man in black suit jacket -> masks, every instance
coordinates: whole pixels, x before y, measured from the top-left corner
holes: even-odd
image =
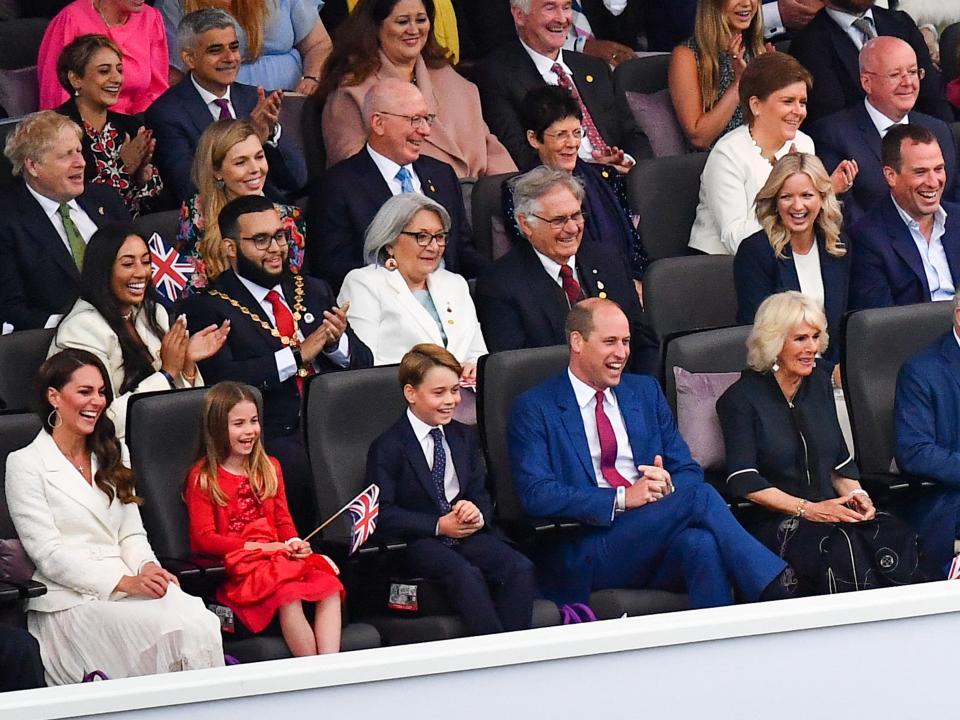
[[[919,96],[916,105],[918,110],[951,123],[954,115],[945,97],[942,77],[931,61],[926,43],[912,18],[905,12],[873,7],[875,0],[831,0],[791,42],[790,51],[813,75],[814,83],[808,97],[808,123],[863,101],[864,93],[860,80],[858,53],[867,38],[862,32],[851,25],[861,15],[868,19],[876,36],[894,36],[906,41],[914,50],[925,76],[921,82]]]
[[[68,311],[79,295],[79,282],[83,248],[72,245],[62,214],[68,208],[68,222],[79,236],[79,244],[84,247],[99,227],[111,221],[130,221],[130,215],[118,194],[111,188],[96,184],[85,184],[81,137],[83,132],[71,119],[52,111],[44,111],[25,116],[8,140],[5,153],[13,166],[13,173],[22,177],[0,195],[0,322],[19,330],[54,326],[61,315]]]
[[[957,151],[951,130],[942,120],[914,110],[919,91],[920,81],[916,54],[909,44],[899,38],[884,36],[869,40],[860,53],[860,82],[867,96],[862,102],[818,121],[809,131],[815,141],[818,155],[831,173],[845,158],[856,160],[859,170],[852,189],[844,198],[845,223],[852,224],[877,203],[890,195],[880,161],[882,138],[893,125],[908,123],[922,125],[933,132],[939,143],[947,169],[947,198],[957,200]]]
[[[601,137],[616,153],[595,156],[587,138],[581,147],[581,157],[585,160],[620,166],[627,169],[634,159],[651,155],[649,142],[633,121],[624,103],[617,100],[609,67],[603,60],[562,49],[572,21],[570,8],[550,14],[542,8],[549,0],[529,0],[529,13],[522,10],[522,0],[511,0],[512,13],[519,37],[491,52],[479,66],[476,79],[480,91],[484,117],[492,132],[500,139],[520,168],[531,168],[540,162],[529,143],[518,111],[528,90],[547,84],[560,84],[557,74],[551,69],[555,63],[566,66],[565,73],[571,78]],[[634,157],[623,158],[624,151]]]
[[[301,428],[302,386],[310,374],[372,366],[372,354],[347,325],[345,313],[335,306],[335,296],[325,281],[285,271],[289,239],[284,236],[280,219],[270,199],[260,196],[242,196],[226,204],[218,220],[230,269],[218,276],[206,293],[190,297],[182,306],[191,332],[229,320],[231,330],[227,342],[217,354],[199,364],[206,383],[231,380],[258,387],[264,398],[264,416],[261,422],[267,452],[277,457],[283,469],[291,511],[302,531],[315,520],[312,480]]]
[[[460,400],[459,379],[463,369],[451,353],[434,344],[417,344],[400,362],[399,377],[408,406],[407,412],[371,445],[368,453],[366,482],[380,487],[380,507],[377,534],[406,541],[405,560],[413,572],[443,584],[450,600],[473,635],[530,628],[535,587],[533,563],[506,543],[493,524],[493,507],[485,486],[485,473],[479,455],[479,444],[473,428],[452,420],[452,414]],[[491,596],[488,581],[496,586],[495,601]]]
[[[960,206],[941,202],[946,179],[942,157],[935,135],[920,125],[902,125],[889,130],[882,143],[883,168],[890,193],[847,232],[851,249],[850,308],[857,309],[912,304],[952,298],[960,278]]]
[[[519,227],[530,243],[521,243],[495,262],[491,270],[480,277],[476,286],[477,308],[487,346],[491,351],[559,345],[566,342],[564,327],[570,304],[586,297],[607,297],[618,303],[631,323],[631,367],[638,372],[652,371],[656,361],[656,347],[641,322],[642,311],[636,289],[625,260],[618,254],[595,242],[582,243],[584,220],[581,211],[583,187],[567,173],[540,166],[522,176],[514,185],[515,211]],[[563,281],[564,267],[572,271],[570,280]],[[571,279],[579,286],[579,295],[575,294]]]
[[[459,182],[453,169],[445,163],[420,154],[422,139],[429,135],[432,118],[420,91],[411,83],[393,79],[380,81],[365,96],[363,112],[368,131],[367,145],[356,154],[336,164],[328,170],[322,181],[313,187],[308,208],[308,227],[312,228],[307,250],[311,273],[326,279],[337,290],[348,272],[363,265],[363,245],[366,229],[384,203],[392,196],[407,191],[420,192],[441,204],[451,216],[451,227],[443,259],[446,269],[471,278],[489,264],[476,249],[471,235]],[[399,179],[402,173],[406,174],[405,182]]]
[[[277,200],[294,200],[306,183],[306,167],[302,155],[288,136],[284,136],[278,120],[282,98],[282,90],[264,95],[263,89],[235,82],[241,62],[235,19],[221,9],[204,9],[186,15],[180,22],[178,33],[181,56],[190,73],[153,102],[145,114],[146,125],[153,130],[157,142],[154,160],[167,186],[172,188],[183,201],[197,191],[191,179],[191,166],[200,137],[205,129],[217,119],[237,118],[249,121],[260,138],[269,164],[268,193]]]

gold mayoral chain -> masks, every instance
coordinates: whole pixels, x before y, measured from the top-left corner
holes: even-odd
[[[302,275],[295,275],[293,279],[294,283],[294,302],[293,306],[294,334],[291,338],[281,334],[274,326],[262,319],[259,315],[226,294],[220,291],[212,289],[207,291],[211,295],[227,302],[271,334],[275,338],[279,339],[283,345],[296,348],[300,346],[300,341],[296,336],[299,331],[299,322],[305,311],[303,304],[304,288],[304,280]]]

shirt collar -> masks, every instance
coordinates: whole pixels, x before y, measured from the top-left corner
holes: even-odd
[[[407,418],[411,425],[417,440],[422,443],[429,435],[433,429],[440,429],[442,434],[444,429],[440,426],[431,426],[425,423],[416,416],[408,406],[407,413]]]
[[[861,17],[869,18],[875,27],[875,21],[872,12],[872,8],[867,10],[861,14],[851,14],[841,10],[829,7],[824,9],[830,17],[847,33],[852,27],[854,22]]]
[[[890,118],[878,110],[870,103],[869,98],[865,98],[864,102],[867,113],[882,138],[893,125],[909,124],[909,117],[907,113],[900,121],[895,121]]]
[[[916,220],[900,207],[893,196],[891,194],[891,199],[902,220],[909,228],[919,230],[919,222]],[[947,214],[941,203],[934,215],[934,232],[939,233],[945,226]]]
[[[391,159],[374,150],[368,143],[366,149],[375,164],[385,179],[394,180],[401,167],[405,167],[413,174],[412,163],[402,166]]]
[[[204,103],[208,106],[216,100],[222,99],[226,100],[232,104],[231,99],[231,86],[228,86],[222,98],[215,95],[204,88],[197,82],[192,73],[191,73],[189,77]]]
[[[586,407],[589,402],[595,398],[597,391],[593,388],[582,381],[568,367],[568,376],[572,386],[578,405],[581,409]],[[616,406],[615,396],[611,388],[606,388],[604,391],[605,400],[615,406]]]
[[[279,283],[271,288],[265,288],[245,278],[234,271],[236,276],[244,287],[251,293],[258,303],[262,305],[265,301],[267,294],[271,291],[275,291],[283,298],[282,286]]]
[[[559,50],[556,60],[537,52],[520,40],[522,46],[536,66],[538,72],[541,76],[552,72],[552,66],[556,63],[560,64],[567,74],[572,76],[571,70],[565,63],[563,59],[563,49]]]
[[[30,184],[25,182],[26,187],[29,192],[38,202],[46,215],[51,218],[59,213],[60,202],[43,195],[36,191]],[[68,201],[67,204],[71,209],[77,211],[81,210],[75,198]]]
[[[559,280],[559,276],[561,265],[552,259],[538,251],[531,244],[531,247],[547,273],[553,280]],[[568,259],[567,265],[571,268],[575,276],[576,272],[576,260],[575,255]]]

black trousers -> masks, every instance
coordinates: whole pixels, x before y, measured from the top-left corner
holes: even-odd
[[[8,625],[0,625],[0,692],[45,687],[43,667],[38,643],[26,630]]]

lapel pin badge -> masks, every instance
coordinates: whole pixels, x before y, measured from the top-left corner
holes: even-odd
[[[315,318],[313,314],[309,312],[306,312],[303,318],[305,323],[310,324],[312,324],[315,320]]]
[[[606,299],[607,297],[607,293],[603,291],[601,291],[600,293],[599,291],[598,297],[601,299]]]
[[[98,209],[99,214],[102,216],[105,214],[104,209],[101,205]]]
[[[588,83],[592,83],[594,79],[595,78],[591,75],[589,74],[585,76],[585,78]]]
[[[597,283],[597,287],[599,290],[603,290],[605,289],[604,285],[602,281],[598,281]]]

